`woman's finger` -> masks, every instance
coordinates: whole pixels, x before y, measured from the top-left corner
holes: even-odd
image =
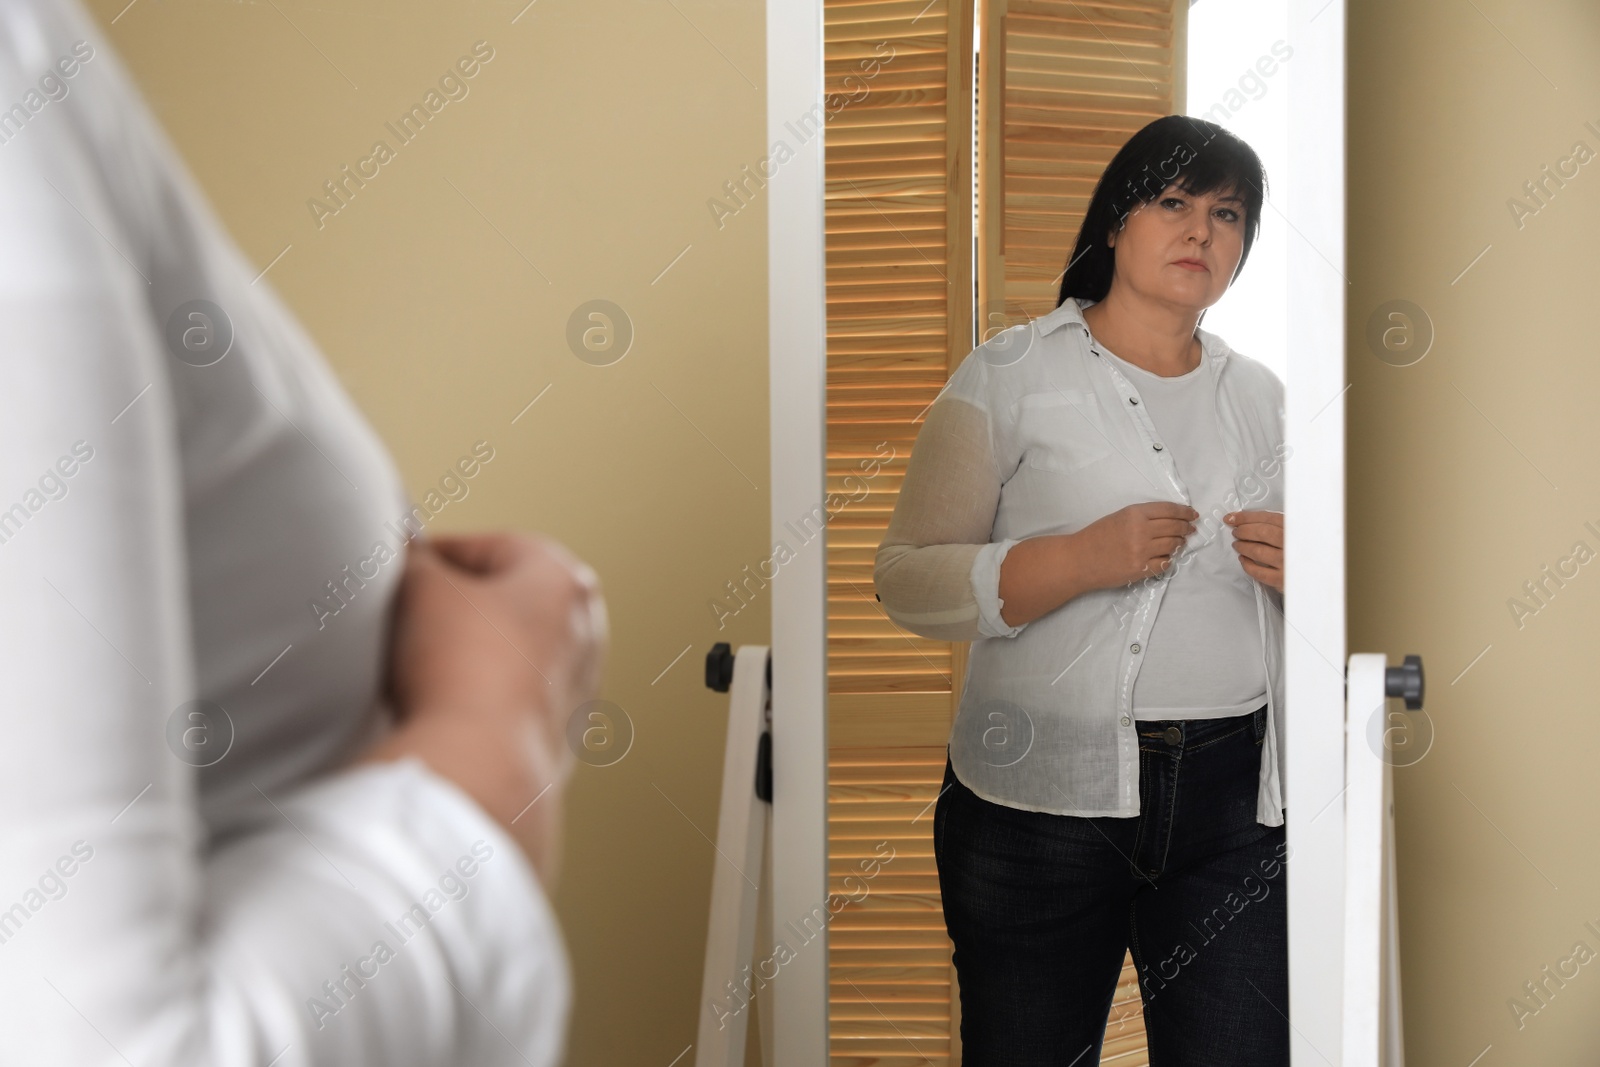
[[[522,549],[517,535],[503,530],[482,533],[439,535],[430,537],[428,542],[439,555],[460,567],[480,575],[492,574],[504,570],[515,562]]]
[[[1283,534],[1274,533],[1272,526],[1267,526],[1257,533],[1252,533],[1242,527],[1234,537],[1234,544],[1254,544],[1265,545],[1271,549],[1283,549]]]

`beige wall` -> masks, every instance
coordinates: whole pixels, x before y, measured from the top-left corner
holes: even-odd
[[[712,853],[726,699],[703,688],[703,656],[713,642],[766,643],[770,615],[756,603],[718,632],[707,602],[746,564],[766,557],[768,533],[765,205],[759,199],[717,229],[705,202],[764,151],[764,17],[758,2],[569,3],[540,0],[511,24],[525,0],[491,4],[282,0],[254,4],[139,1],[110,25],[127,0],[94,0],[92,8],[248,257],[261,267],[292,245],[268,276],[299,315],[394,454],[412,493],[422,494],[476,438],[491,440],[497,457],[437,522],[453,530],[514,526],[548,532],[575,548],[601,573],[612,614],[613,656],[602,695],[624,707],[637,730],[633,750],[614,767],[580,766],[569,795],[565,870],[556,900],[574,958],[577,998],[569,1063],[668,1065],[694,1038]],[[345,163],[354,165],[397,118],[479,39],[495,50],[462,99],[451,102],[319,231],[305,202]],[[581,363],[564,340],[568,315],[594,297],[620,304],[637,329],[631,352],[608,368]],[[549,392],[513,426],[510,420],[548,384]]]
[[[1349,560],[1351,650],[1423,655],[1436,740],[1426,758],[1395,773],[1408,1067],[1465,1067],[1490,1045],[1481,1066],[1594,1064],[1600,1051],[1600,958],[1582,967],[1540,1007],[1522,987],[1573,954],[1577,942],[1600,954],[1600,783],[1593,742],[1600,674],[1600,563],[1564,565],[1579,572],[1519,626],[1507,604],[1535,581],[1582,543],[1600,553],[1600,498],[1593,461],[1600,448],[1600,376],[1594,329],[1600,249],[1600,158],[1584,166],[1519,228],[1507,206],[1542,169],[1568,156],[1579,141],[1600,153],[1600,88],[1600,10],[1589,0],[1534,3],[1352,0],[1349,27]],[[1425,308],[1437,332],[1431,351],[1415,366],[1396,368],[1376,359],[1362,338],[1372,309],[1396,298]],[[1507,1001],[1520,996],[1536,1013],[1519,1028]]]

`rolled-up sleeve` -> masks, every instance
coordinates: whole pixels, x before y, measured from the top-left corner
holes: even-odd
[[[1002,560],[1016,540],[990,542],[1002,484],[994,458],[990,416],[982,398],[982,361],[969,357],[931,407],[916,440],[891,520],[875,557],[874,581],[887,614],[899,626],[930,639],[964,641],[993,636],[1015,637],[1025,626],[1010,627],[1000,618],[999,574]]]
[[[1006,539],[982,546],[974,557],[970,579],[970,583],[979,611],[979,628],[981,636],[1013,637],[1020,633],[1027,623],[1012,627],[1001,618],[1003,602],[999,595],[1000,571],[1004,558],[1019,539]]]

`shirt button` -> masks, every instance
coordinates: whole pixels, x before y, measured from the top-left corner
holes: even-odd
[[[1141,647],[1139,643],[1135,643],[1131,645],[1131,651],[1136,654],[1140,652]]]
[[[1130,399],[1130,404],[1136,405],[1139,403],[1138,398],[1134,397]]]
[[[1153,445],[1153,449],[1158,452],[1163,450],[1163,446],[1158,443]]]
[[[1130,725],[1130,718],[1127,716],[1121,716],[1121,724],[1125,726]]]

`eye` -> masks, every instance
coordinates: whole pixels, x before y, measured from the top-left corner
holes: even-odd
[[[1170,197],[1163,198],[1161,202],[1164,206],[1173,203],[1182,204],[1183,202],[1182,198],[1174,196],[1168,196]]]
[[[1239,213],[1233,209],[1229,208],[1220,208],[1219,211],[1226,213],[1228,222],[1235,222],[1239,221],[1240,217]]]

